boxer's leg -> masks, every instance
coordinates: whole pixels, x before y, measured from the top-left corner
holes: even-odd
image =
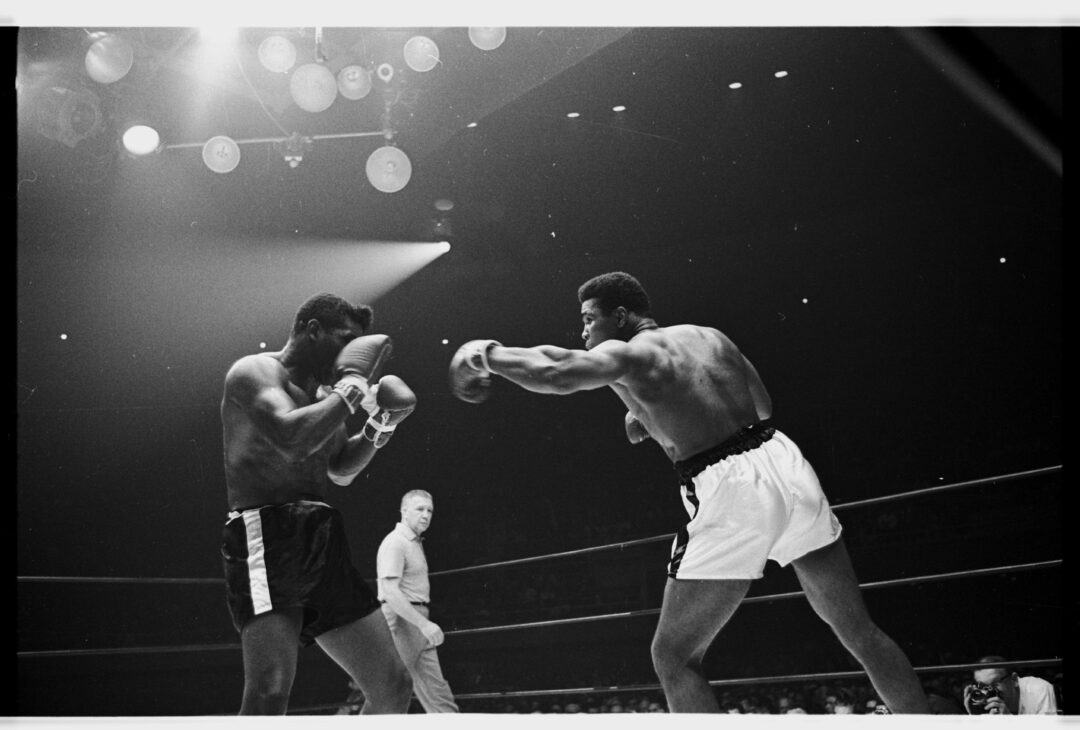
[[[395,645],[385,619],[381,611],[377,610],[354,622],[322,633],[316,639],[319,646],[352,677],[364,693],[365,701],[361,714],[407,713],[412,691],[412,682]]]
[[[910,662],[900,647],[872,621],[867,610],[849,557],[842,539],[792,561],[794,569],[811,605],[820,617],[828,623],[843,644],[865,669],[875,689],[892,712],[929,714],[930,710],[926,696]]]
[[[255,617],[248,621],[241,632],[241,641],[245,679],[241,715],[282,715],[286,712],[293,682],[295,677],[298,652],[298,637],[301,629],[302,609],[297,608],[272,611]]]
[[[717,580],[681,580],[669,579],[666,586],[659,620],[652,644],[653,664],[664,690],[670,712],[719,712],[719,705],[702,669],[703,657],[717,634],[728,621],[748,591],[751,581],[747,579]]]

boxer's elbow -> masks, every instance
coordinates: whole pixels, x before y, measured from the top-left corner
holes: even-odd
[[[332,468],[328,470],[327,474],[330,481],[339,486],[349,486],[354,480],[359,473],[359,471],[347,472],[338,471]]]

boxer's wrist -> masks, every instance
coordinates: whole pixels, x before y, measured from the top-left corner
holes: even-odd
[[[364,378],[357,375],[350,374],[344,376],[335,383],[330,392],[337,393],[344,400],[350,411],[353,415],[361,405],[365,397],[369,393],[368,381]]]
[[[482,341],[477,342],[476,352],[470,363],[475,369],[486,374],[493,372],[489,360],[489,352],[496,347],[501,346],[501,343],[492,340]]]

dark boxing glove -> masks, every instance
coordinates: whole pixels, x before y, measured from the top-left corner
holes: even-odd
[[[624,417],[626,433],[631,444],[637,444],[651,437],[641,422],[628,411]]]
[[[337,393],[346,401],[351,413],[355,413],[365,399],[371,400],[374,396],[371,384],[377,377],[392,351],[392,341],[388,336],[379,334],[358,337],[345,344],[335,361],[335,373],[338,379],[333,388],[333,392]]]
[[[372,442],[375,448],[380,448],[390,439],[397,425],[415,410],[417,399],[416,395],[402,379],[393,375],[385,375],[373,387],[374,397],[363,401],[362,404],[369,413],[369,417],[363,428],[363,436]]]
[[[487,354],[490,349],[501,344],[493,340],[473,340],[461,346],[451,360],[449,374],[450,388],[454,395],[465,402],[481,403],[490,395],[491,371],[488,365]]]

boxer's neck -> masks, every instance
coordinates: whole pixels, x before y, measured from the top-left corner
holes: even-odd
[[[633,337],[643,331],[657,329],[660,327],[653,318],[642,318],[634,325],[631,337]]]

